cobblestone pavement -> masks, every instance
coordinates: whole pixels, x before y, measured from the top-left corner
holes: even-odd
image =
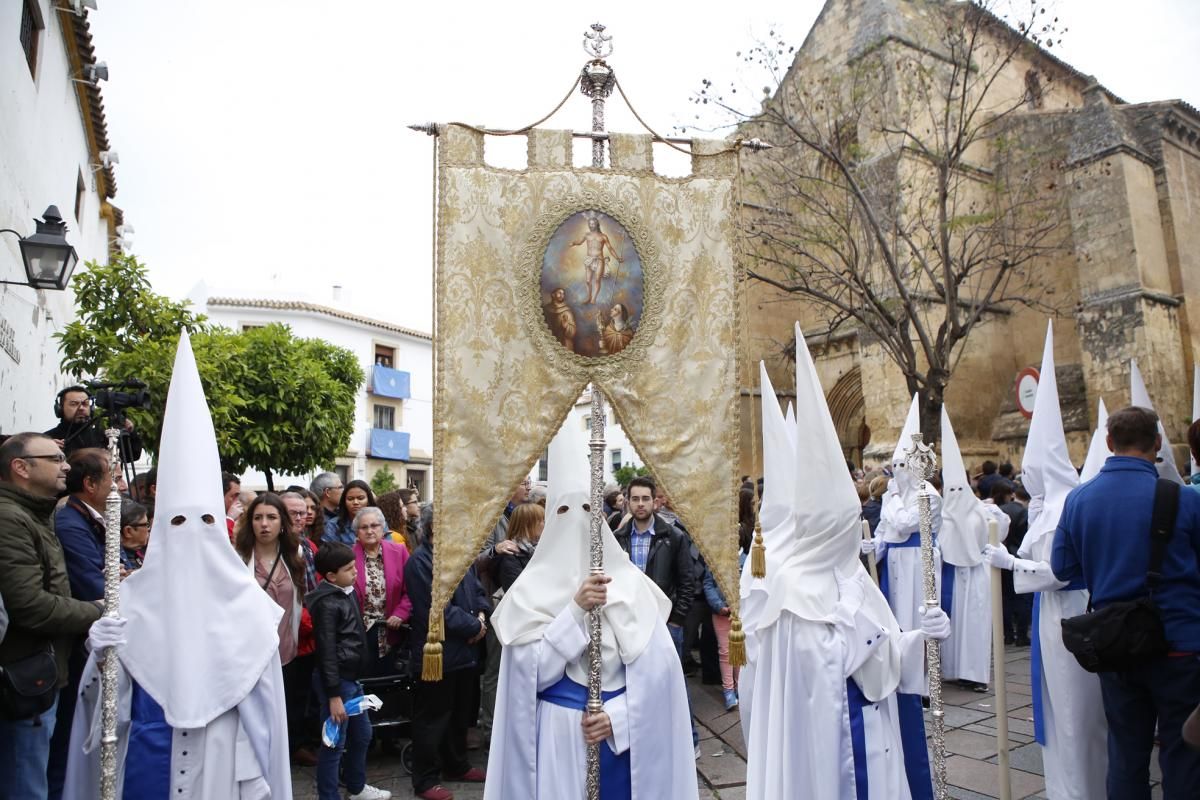
[[[957,800],[976,800],[999,797],[998,779],[995,698],[992,693],[980,694],[949,683],[944,689],[949,795]],[[702,685],[697,678],[689,679],[693,708],[701,738],[701,758],[697,761],[701,800],[742,800],[745,796],[745,748],[737,712],[724,712],[720,687]],[[1033,739],[1028,648],[1008,650],[1006,660],[1012,797],[1016,800],[1026,798],[1044,798],[1041,751]],[[373,753],[369,760],[368,779],[373,785],[391,790],[396,800],[409,800],[414,797],[410,783],[396,756]],[[297,768],[293,772],[295,800],[316,800],[313,768]],[[447,783],[457,800],[481,800],[483,791],[481,785]],[[483,768],[484,755],[478,749],[470,753],[473,763]],[[1152,779],[1159,780],[1157,752],[1151,766]],[[1152,797],[1161,798],[1161,788],[1155,784]]]

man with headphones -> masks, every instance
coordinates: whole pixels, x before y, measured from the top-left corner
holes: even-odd
[[[107,439],[102,421],[91,416],[91,398],[87,388],[81,385],[72,385],[60,391],[56,397],[54,408],[55,415],[60,421],[55,427],[45,432],[46,436],[52,437],[67,457],[76,449],[97,447],[107,450]],[[126,463],[131,463],[142,456],[142,443],[131,421],[126,418],[120,440],[121,458]]]

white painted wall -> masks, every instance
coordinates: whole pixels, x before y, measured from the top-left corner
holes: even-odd
[[[615,451],[620,451],[620,465],[645,466],[643,461],[626,435],[610,405],[606,404],[606,416],[604,472],[604,482],[608,483],[613,481],[613,460]],[[589,453],[591,404],[590,393],[586,390],[563,422],[563,428],[572,431],[579,437],[581,444],[580,452]],[[540,459],[530,472],[530,477],[535,483],[539,482]]]
[[[69,227],[68,239],[79,255],[78,271],[88,259],[107,263],[108,225],[99,214],[101,201],[92,178],[88,146],[75,86],[72,82],[62,28],[63,12],[53,9],[50,0],[37,0],[43,20],[35,77],[31,75],[18,37],[23,3],[15,1],[0,3],[0,116],[0,228],[12,228],[26,236],[34,231],[33,217],[40,217],[48,205],[57,205]],[[0,350],[0,432],[7,434],[29,430],[47,430],[57,423],[52,413],[54,395],[71,381],[58,370],[59,354],[52,334],[62,329],[74,316],[73,292],[37,291],[26,286],[0,285],[0,332],[9,325],[20,362]],[[0,280],[24,281],[25,274],[16,236],[0,233]],[[85,192],[78,221],[74,215],[77,176],[83,171]]]
[[[373,422],[372,412],[373,396],[369,392],[376,344],[395,348],[394,368],[410,373],[410,398],[401,402],[402,412],[398,415],[396,428],[410,434],[410,456],[429,458],[433,448],[432,419],[433,397],[432,346],[430,341],[312,311],[208,305],[207,297],[239,297],[242,293],[211,290],[201,284],[189,296],[200,310],[213,322],[238,331],[245,325],[260,325],[277,322],[289,325],[297,337],[321,339],[349,350],[357,356],[367,378],[356,399],[354,431],[346,454],[338,463],[348,465],[350,478],[368,479],[381,464],[389,464],[397,474],[403,465],[398,462],[387,462],[367,458],[369,432]],[[265,475],[250,470],[242,476],[245,489],[265,489]],[[276,489],[292,483],[308,484],[313,475],[291,476],[273,476]],[[412,465],[426,472],[426,493],[430,491],[432,468],[427,465]],[[311,299],[307,301],[329,306],[325,299]]]

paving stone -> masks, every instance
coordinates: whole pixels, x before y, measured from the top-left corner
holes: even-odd
[[[947,785],[947,791],[948,795],[955,800],[994,800],[994,795],[983,794],[964,788],[951,785]]]
[[[991,713],[947,704],[944,708],[944,724],[947,729],[961,727],[968,724],[979,722],[990,717]],[[928,712],[926,712],[927,731],[929,722]]]
[[[995,741],[997,733],[993,718],[987,720],[988,725],[980,724],[974,724],[963,727],[959,730],[982,734],[988,737],[993,741]],[[1034,741],[1032,736],[1010,730],[1008,734],[1010,749]]]
[[[975,760],[958,754],[946,759],[947,782],[955,786],[968,789],[990,797],[995,797],[998,790],[997,766],[988,762]],[[1041,776],[1014,769],[1010,771],[1013,798],[1023,798],[1040,791],[1045,787]]]
[[[699,745],[702,754],[697,761],[697,768],[703,783],[716,788],[744,785],[747,765],[739,754],[730,748],[719,738],[715,737],[709,729],[701,725],[697,727],[701,738]]]
[[[961,755],[980,760],[996,756],[996,737],[959,729],[947,731],[945,737],[947,753]]]
[[[721,800],[745,800],[746,796],[745,785],[742,786],[722,788],[717,790],[715,796]]]
[[[1009,750],[1010,767],[1034,774],[1044,775],[1041,746],[1035,743],[1011,749]],[[987,760],[993,763],[998,763],[998,756],[993,753]]]

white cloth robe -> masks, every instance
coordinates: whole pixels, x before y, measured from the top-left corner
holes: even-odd
[[[1038,625],[1033,634],[1038,636],[1042,658],[1041,685],[1032,687],[1033,691],[1041,691],[1046,744],[1042,747],[1046,793],[1049,800],[1089,800],[1106,797],[1107,727],[1098,675],[1084,671],[1062,643],[1061,620],[1086,613],[1089,596],[1087,590],[1064,590],[1065,584],[1055,578],[1049,563],[1055,532],[1042,535],[1030,548],[1022,547],[1022,553],[1030,558],[1018,558],[1013,569],[1014,591],[1018,593],[1041,592]]]
[[[251,692],[238,705],[217,717],[204,728],[172,731],[169,798],[176,800],[289,800],[292,796],[290,757],[280,660],[277,653]],[[63,794],[64,800],[97,800],[100,796],[101,707],[99,669],[93,653],[85,665],[71,733],[69,759]],[[118,692],[117,799],[122,798],[131,711],[132,683],[118,658]]]
[[[876,531],[876,561],[887,559],[889,589],[886,596],[901,630],[908,631],[920,629],[920,615],[918,609],[924,605],[923,570],[920,547],[898,547],[894,545],[905,541],[915,532],[919,532],[919,511],[917,505],[905,506],[902,497],[897,494],[888,494],[881,510],[880,523]],[[931,490],[930,501],[933,532],[936,537],[941,525],[941,498]],[[934,568],[936,591],[941,598],[941,553],[934,543]]]
[[[954,580],[951,609],[946,609],[951,621],[951,635],[942,645],[943,679],[968,680],[984,684],[989,684],[992,650],[992,635],[991,568],[983,561],[973,566],[954,565]],[[984,512],[997,522],[1000,543],[1007,538],[1010,518],[994,504],[981,504]]]
[[[566,800],[585,797],[586,750],[581,727],[582,712],[537,700],[537,693],[559,682],[570,664],[586,658],[586,620],[572,602],[546,628],[542,639],[523,645],[510,645],[503,649],[484,800]],[[664,624],[658,624],[642,654],[625,666],[626,692],[604,703],[614,733],[602,746],[610,746],[618,755],[629,749],[633,800],[696,800],[698,793],[689,711],[682,672],[672,639]]]
[[[746,796],[752,800],[791,798],[856,800],[856,784],[846,682],[851,675],[872,704],[862,707],[869,800],[906,800],[910,799],[894,691],[915,694],[925,692],[924,639],[918,631],[901,633],[897,639],[890,636],[885,625],[864,604],[851,620],[838,623],[814,622],[785,611],[766,629],[747,634],[748,662],[739,677],[739,711],[748,754]],[[900,664],[898,686],[893,677],[877,684],[883,661]],[[743,611],[752,618],[754,599],[743,600]],[[869,580],[861,568],[856,579]],[[860,681],[859,672],[872,677]]]

